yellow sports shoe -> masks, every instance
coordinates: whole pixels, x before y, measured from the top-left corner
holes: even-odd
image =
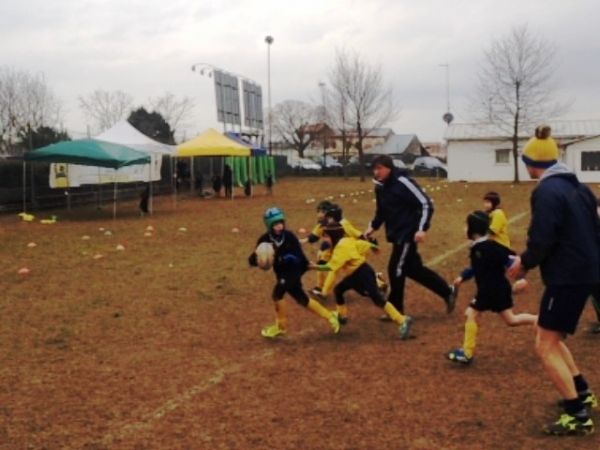
[[[332,316],[328,319],[329,323],[332,328],[332,329],[335,334],[339,333],[340,329],[340,323],[339,316],[337,312],[332,312]]]
[[[277,324],[273,324],[265,327],[261,330],[261,335],[266,338],[270,339],[274,339],[278,337],[284,336],[286,334],[286,330],[280,328]]]

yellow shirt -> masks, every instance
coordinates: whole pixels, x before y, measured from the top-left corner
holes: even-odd
[[[355,227],[350,221],[344,218],[340,221],[340,225],[341,225],[347,237],[359,238],[363,233]],[[324,227],[318,222],[310,233],[318,237],[322,237],[324,233]]]
[[[508,232],[508,221],[506,215],[502,209],[494,209],[490,214],[490,229],[492,233],[491,237],[495,241],[504,246],[510,249],[511,244]]]
[[[327,295],[330,293],[337,277],[338,273],[342,272],[347,276],[351,274],[366,262],[366,257],[373,248],[373,245],[368,241],[347,237],[340,240],[334,249],[330,259],[326,264],[321,266],[321,270],[328,270],[329,272],[322,289],[322,294]]]

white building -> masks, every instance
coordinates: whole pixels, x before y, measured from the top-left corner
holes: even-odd
[[[512,181],[514,177],[514,163],[511,138],[497,126],[489,124],[451,124],[447,129],[445,136],[447,143],[448,163],[448,180],[453,181]],[[552,130],[552,134],[563,150],[562,159],[575,171],[583,182],[600,182],[600,120],[564,121],[549,121]],[[519,139],[519,154],[524,145],[533,134],[533,129],[525,129]],[[530,180],[523,162],[519,159],[519,175],[521,180]]]

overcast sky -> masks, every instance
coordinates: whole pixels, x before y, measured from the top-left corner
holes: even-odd
[[[574,102],[565,119],[600,118],[600,39],[596,23],[600,13],[599,0],[444,0],[314,0],[296,1],[226,0],[218,1],[196,0],[93,0],[3,0],[0,4],[0,64],[34,72],[43,72],[48,82],[64,103],[65,128],[85,131],[86,122],[78,107],[77,96],[99,89],[127,91],[140,104],[167,91],[192,97],[196,100],[196,112],[186,131],[187,137],[215,124],[213,81],[190,71],[191,63],[207,62],[253,79],[266,86],[266,34],[272,34],[275,40],[272,49],[272,103],[287,99],[318,101],[318,82],[326,79],[336,48],[356,49],[374,63],[380,63],[399,100],[402,110],[397,120],[389,125],[398,133],[417,133],[422,141],[440,140],[445,129],[441,117],[446,108],[444,63],[450,64],[451,106],[457,122],[470,121],[467,97],[474,82],[483,49],[495,37],[502,36],[511,26],[527,23],[532,31],[549,38],[558,48],[556,71],[559,90],[556,96]]]

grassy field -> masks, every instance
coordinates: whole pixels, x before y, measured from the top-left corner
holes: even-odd
[[[533,329],[509,329],[491,314],[485,317],[475,363],[467,368],[454,366],[443,358],[446,351],[462,343],[463,310],[473,295],[473,284],[464,285],[455,314],[447,315],[441,299],[409,281],[407,288],[406,312],[415,317],[414,340],[400,341],[393,325],[375,320],[381,313],[369,300],[351,294],[349,298],[351,322],[335,337],[324,322],[291,304],[289,336],[273,343],[260,338],[260,328],[273,320],[271,293],[274,275],[247,267],[247,258],[264,227],[261,220],[263,209],[274,204],[285,208],[290,230],[313,227],[315,201],[333,195],[354,225],[365,228],[374,211],[372,184],[347,179],[283,179],[272,198],[259,191],[254,199],[216,200],[158,198],[154,217],[139,218],[134,202],[121,204],[118,220],[112,222],[110,206],[102,211],[80,209],[57,212],[57,224],[21,223],[16,216],[0,216],[0,449],[444,449],[600,449],[599,435],[584,438],[550,439],[540,435],[540,426],[557,416],[556,395],[533,351]],[[528,220],[530,184],[469,184],[420,179],[434,200],[437,212],[421,254],[449,281],[467,264],[464,230],[465,214],[481,207],[481,197],[489,188],[501,192],[509,217],[522,217],[510,226],[515,249],[522,249]],[[594,312],[587,308],[578,334],[568,341],[589,380],[599,391],[598,338],[585,332]],[[541,289],[538,272],[530,274],[531,290],[515,298],[516,310],[536,312]],[[383,271],[390,251],[386,244],[371,263]],[[313,286],[314,273],[305,275],[305,288]],[[17,273],[23,266],[31,270],[27,276]],[[316,248],[307,247],[307,254],[314,259]],[[145,237],[149,225],[155,230]]]

